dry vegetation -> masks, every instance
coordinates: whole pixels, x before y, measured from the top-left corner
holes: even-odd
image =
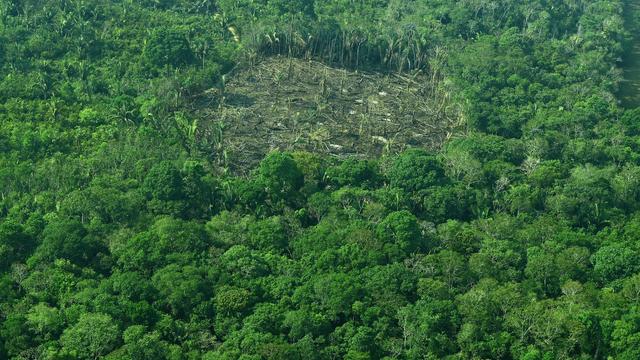
[[[271,57],[255,65],[235,72],[227,77],[224,91],[212,90],[204,97],[198,118],[208,119],[203,131],[223,133],[214,155],[224,160],[232,170],[242,172],[253,167],[270,149],[319,151],[339,156],[378,156],[386,152],[398,152],[408,145],[436,148],[446,139],[463,127],[461,112],[444,89],[442,79],[436,74],[399,75],[351,71],[329,67],[316,61]]]

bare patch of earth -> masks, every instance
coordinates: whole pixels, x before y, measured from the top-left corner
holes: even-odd
[[[353,156],[374,157],[403,150],[406,146],[416,146],[434,149],[465,126],[460,109],[450,98],[445,82],[434,75],[402,75],[359,72],[329,67],[316,61],[271,57],[226,77],[225,91],[213,90],[204,96],[198,109],[198,117],[206,121],[205,130],[221,132],[220,142],[212,155],[219,158],[224,157],[226,165],[234,172],[247,172],[271,150],[302,150],[326,153],[341,157]]]

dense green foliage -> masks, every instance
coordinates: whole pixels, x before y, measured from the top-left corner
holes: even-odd
[[[450,1],[252,0],[12,0],[0,2],[0,359],[354,359],[640,359],[640,108],[622,109],[614,96],[621,79],[616,63],[631,36],[623,24],[621,0]],[[316,58],[337,66],[391,72],[437,74],[463,107],[468,131],[455,135],[438,151],[413,148],[378,159],[343,159],[297,151],[270,153],[249,177],[234,176],[223,164],[219,130],[193,114],[201,93],[213,88],[223,94],[226,75],[236,66],[250,66],[260,57],[274,54]]]

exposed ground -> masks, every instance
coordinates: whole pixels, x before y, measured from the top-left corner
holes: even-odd
[[[308,150],[342,156],[376,157],[386,152],[398,152],[408,145],[436,148],[463,127],[463,121],[458,106],[454,105],[441,80],[435,75],[418,75],[412,76],[349,71],[330,67],[318,62],[280,57],[272,57],[227,76],[224,92],[213,90],[204,98],[198,111],[201,118],[206,119],[208,129],[222,129],[221,143],[215,156],[225,158],[229,167],[236,172],[244,172],[252,167],[271,150]]]

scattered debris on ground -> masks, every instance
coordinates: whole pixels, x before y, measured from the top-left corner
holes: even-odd
[[[232,171],[244,172],[252,168],[270,150],[305,150],[328,153],[338,156],[376,157],[386,152],[397,152],[408,146],[436,148],[463,127],[461,112],[435,77],[420,74],[413,76],[352,71],[329,67],[319,62],[281,57],[266,58],[252,67],[237,71],[227,77],[224,91],[207,91],[198,110],[198,117],[205,120],[206,126],[222,130],[222,147],[228,160],[227,164]]]

